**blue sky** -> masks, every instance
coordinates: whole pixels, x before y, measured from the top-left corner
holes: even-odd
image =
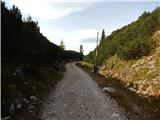
[[[84,53],[86,54],[90,51],[94,49],[96,45],[96,35],[98,30],[101,34],[102,29],[105,29],[106,35],[109,35],[113,31],[138,19],[139,16],[145,11],[150,11],[154,10],[158,6],[160,6],[160,1],[158,0],[102,0],[5,0],[9,6],[15,4],[21,11],[24,17],[31,15],[33,19],[39,22],[40,29],[44,36],[45,36],[52,42],[59,45],[62,38],[67,49],[79,51],[80,44],[82,44],[84,49]]]

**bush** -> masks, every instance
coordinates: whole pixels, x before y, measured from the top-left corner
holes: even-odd
[[[102,41],[104,42],[100,42],[99,48],[98,63],[101,64],[107,59],[117,54],[119,57],[125,60],[133,59],[137,59],[142,57],[148,55],[154,47],[154,43],[155,44],[151,37],[154,33],[155,32],[160,29],[160,7],[158,7],[152,12],[145,12],[139,17],[137,21],[133,22],[130,24],[123,27],[122,28],[112,32],[112,34],[107,37]],[[88,62],[94,63],[93,58],[96,56],[92,53],[95,53],[95,50],[91,52],[85,57],[85,60]]]
[[[130,42],[126,42],[126,44],[125,45],[120,47],[117,51],[117,54],[120,58],[128,60],[131,59],[137,59],[142,57],[143,56],[148,55],[153,48],[154,48],[154,44],[155,44],[153,40],[149,38],[145,38],[144,40],[138,39],[134,41]]]

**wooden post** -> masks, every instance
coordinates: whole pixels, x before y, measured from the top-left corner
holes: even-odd
[[[99,32],[97,32],[97,40],[96,53],[96,65],[97,67],[98,57],[98,42],[99,36]]]
[[[96,52],[95,59],[94,72],[96,73],[98,69],[98,64],[97,66],[98,62],[98,42],[99,36],[99,32],[97,32],[97,39]]]

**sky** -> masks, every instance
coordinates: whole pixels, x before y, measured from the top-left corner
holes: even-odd
[[[24,18],[28,17],[30,15],[34,21],[38,21],[40,28],[41,33],[45,36],[52,42],[58,45],[60,44],[61,40],[63,40],[66,50],[72,50],[79,51],[80,45],[83,44],[84,54],[86,55],[96,47],[96,40],[97,32],[99,32],[99,40],[101,35],[102,29],[104,29],[106,36],[110,35],[112,31],[122,27],[138,19],[139,16],[145,11],[152,11],[158,6],[160,6],[160,0],[5,0],[6,4],[10,7],[15,4],[20,10]]]

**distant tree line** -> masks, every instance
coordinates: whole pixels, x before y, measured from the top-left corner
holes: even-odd
[[[1,2],[1,6],[2,26],[1,31],[2,29],[2,63],[9,62],[16,63],[20,62],[27,63],[37,63],[35,64],[44,63],[52,63],[56,61],[67,61],[72,59],[77,60],[82,58],[79,57],[80,53],[72,51],[65,51],[63,48],[52,43],[41,33],[40,32],[40,27],[38,26],[38,22],[33,21],[31,17],[29,16],[26,20],[22,20],[22,16],[20,11],[17,7],[13,6],[10,10],[6,7],[4,2]]]
[[[101,41],[99,47],[99,51],[98,60],[99,64],[101,64],[107,59],[115,55],[116,55],[125,60],[136,59],[138,59],[144,56],[148,55],[155,46],[155,42],[152,38],[152,36],[154,33],[156,31],[160,29],[160,7],[158,7],[152,12],[144,12],[138,19],[138,20],[115,31],[110,35],[106,37],[103,36],[104,32],[102,32],[102,36]],[[85,60],[89,62],[94,63],[95,51],[95,50],[91,52],[85,57]]]

